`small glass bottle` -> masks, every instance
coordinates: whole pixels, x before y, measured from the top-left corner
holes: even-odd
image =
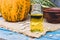
[[[31,26],[30,24],[31,28],[31,31],[34,32],[42,32],[43,30],[43,14],[41,5],[40,1],[39,3],[38,0],[37,1],[35,0],[34,4],[32,4],[31,17],[31,24],[30,22]],[[35,4],[35,2],[36,2],[36,3]]]

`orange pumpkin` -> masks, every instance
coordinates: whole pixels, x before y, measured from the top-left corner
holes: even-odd
[[[24,20],[27,16],[30,9],[30,0],[0,0],[1,1],[0,5],[1,3],[1,10],[3,18],[8,21],[14,22]]]

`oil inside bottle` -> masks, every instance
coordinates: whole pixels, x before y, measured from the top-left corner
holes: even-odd
[[[31,14],[31,24],[30,22],[31,26],[30,24],[31,28],[31,31],[34,32],[43,32],[43,14]]]

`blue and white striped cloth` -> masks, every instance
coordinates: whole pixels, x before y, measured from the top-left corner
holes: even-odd
[[[59,30],[52,32],[47,32],[47,34],[39,38],[31,38],[22,34],[16,33],[17,32],[13,32],[9,30],[3,29],[5,28],[0,28],[0,38],[2,38],[8,40],[60,40],[60,30]],[[3,19],[1,18],[0,18],[1,21]]]

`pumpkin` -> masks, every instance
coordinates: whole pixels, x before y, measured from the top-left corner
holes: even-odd
[[[1,0],[0,1],[0,18],[1,16]]]
[[[0,12],[1,12],[1,0],[0,1]],[[0,13],[0,14],[1,14],[1,13]]]
[[[2,15],[5,20],[13,22],[20,21],[24,20],[27,16],[30,9],[30,0],[0,0],[1,1],[0,5],[1,3],[1,9]]]

